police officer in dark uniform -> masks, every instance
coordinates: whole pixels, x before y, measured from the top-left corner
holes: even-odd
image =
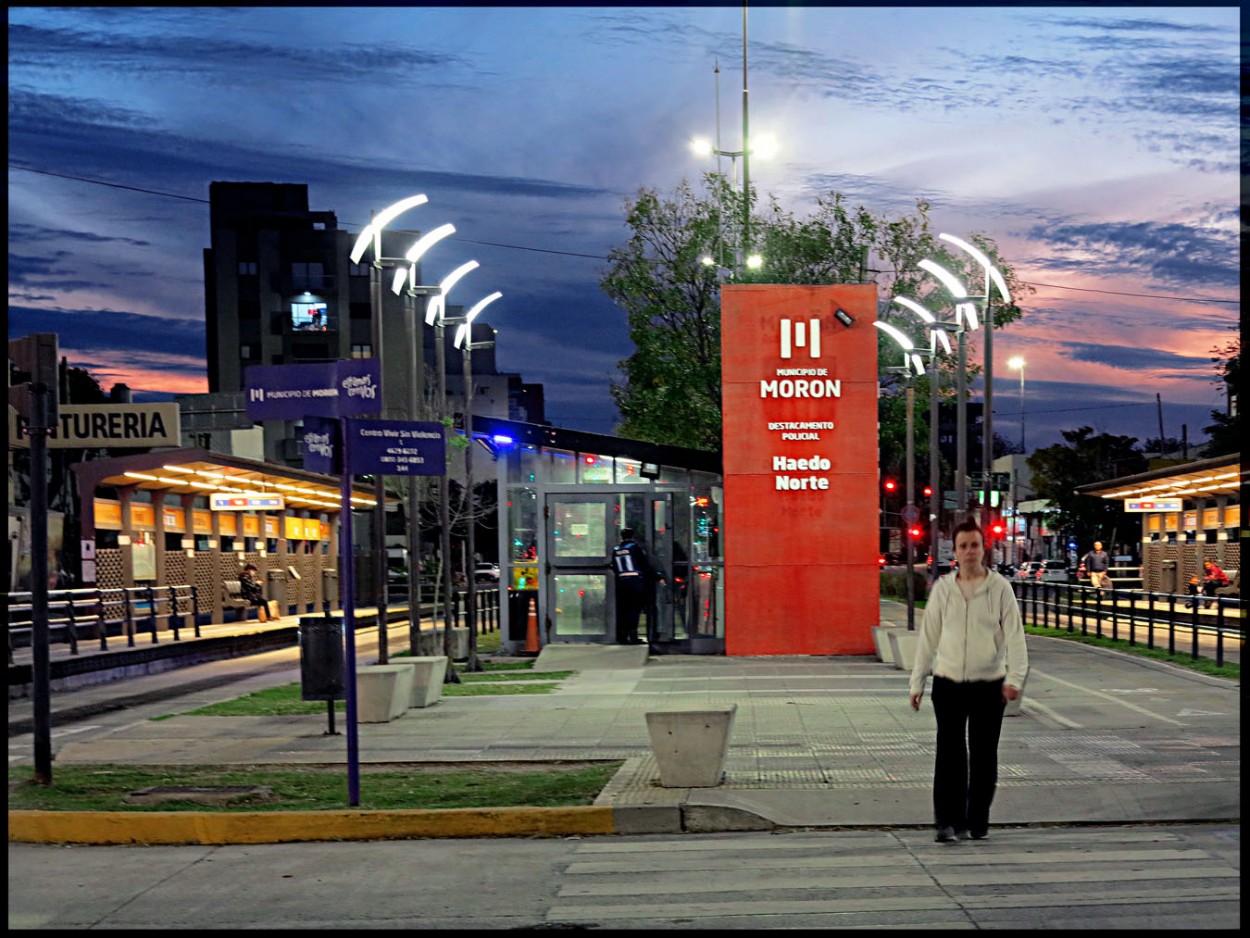
[[[641,545],[635,540],[633,529],[621,528],[619,542],[613,552],[613,565],[616,589],[616,639],[618,644],[643,644],[637,633],[641,613],[648,605],[655,580],[666,581],[662,575],[657,575]]]

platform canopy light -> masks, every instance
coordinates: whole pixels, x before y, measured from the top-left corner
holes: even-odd
[[[351,261],[354,265],[359,262],[370,242],[376,236],[380,238],[380,234],[387,224],[399,215],[410,209],[426,203],[429,199],[423,194],[419,194],[397,201],[374,217],[370,224],[363,229],[353,247],[350,256]],[[380,249],[374,253],[381,254]]]
[[[965,287],[953,274],[930,259],[924,259],[918,262],[918,266],[935,276],[949,291],[956,302],[956,324],[958,325],[960,315],[966,317],[969,330],[976,330],[978,326],[975,304],[968,301],[969,295]]]
[[[433,244],[454,233],[456,229],[452,223],[446,223],[420,237],[405,254],[405,258],[410,264],[409,268],[397,268],[395,278],[392,287],[393,292],[398,295],[407,277],[411,276],[414,286],[416,274],[415,270],[416,264],[420,258]]]

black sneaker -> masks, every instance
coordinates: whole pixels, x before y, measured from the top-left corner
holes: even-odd
[[[988,836],[988,829],[980,829],[978,830],[972,830],[968,832],[969,838],[975,840],[985,840]]]
[[[950,826],[946,826],[938,829],[934,842],[943,843],[956,842],[958,839],[954,828]]]

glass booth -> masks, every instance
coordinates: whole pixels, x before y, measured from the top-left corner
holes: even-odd
[[[667,584],[655,586],[642,614],[638,637],[649,642],[653,653],[721,654],[724,650],[722,553],[723,497],[719,454],[475,416],[474,435],[494,455],[499,491],[499,577],[509,596],[501,611],[502,651],[515,654],[551,643],[613,644],[616,640],[616,592],[611,559],[620,528],[630,528]]]

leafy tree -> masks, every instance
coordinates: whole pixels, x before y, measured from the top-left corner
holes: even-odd
[[[1245,438],[1245,432],[1239,409],[1240,365],[1240,337],[1227,343],[1223,348],[1211,349],[1215,354],[1212,360],[1216,365],[1216,382],[1225,386],[1230,406],[1230,413],[1222,413],[1216,410],[1210,412],[1212,424],[1203,428],[1209,439],[1205,454],[1210,457],[1240,452],[1242,442]]]
[[[721,446],[720,325],[720,278],[725,268],[734,266],[735,248],[741,243],[742,197],[720,173],[704,176],[707,192],[701,196],[683,181],[669,198],[645,187],[626,206],[627,243],[611,251],[601,287],[626,313],[635,352],[619,364],[625,380],[611,389],[622,419],[616,431],[626,437],[714,450]],[[922,302],[940,317],[952,301],[916,264],[928,256],[963,278],[974,295],[983,273],[975,261],[936,238],[928,224],[929,203],[918,199],[915,213],[892,219],[860,206],[852,209],[839,192],[818,195],[812,215],[800,218],[770,197],[765,211],[751,214],[752,245],[764,256],[763,267],[736,274],[736,282],[821,284],[865,282],[871,273],[885,276],[884,296],[904,295]],[[905,460],[904,411],[890,400],[902,396],[904,384],[893,342],[881,335],[883,379],[881,425],[882,465],[900,466]],[[917,382],[916,456],[919,475],[927,478],[927,382]],[[1031,292],[1001,260],[992,240],[976,234],[968,239],[983,250],[1003,273],[1015,298]],[[922,324],[913,314],[895,308],[882,314],[926,347]],[[1002,327],[1021,315],[1018,305],[998,303],[993,310],[996,325]],[[953,394],[955,361],[942,355],[943,398]],[[980,371],[969,354],[969,375]]]
[[[1091,544],[1096,538],[1110,545],[1138,535],[1117,501],[1077,494],[1075,490],[1078,486],[1146,471],[1146,458],[1136,448],[1137,438],[1107,434],[1094,435],[1092,427],[1082,425],[1079,429],[1061,432],[1066,442],[1037,450],[1027,461],[1031,473],[1036,497],[1048,500],[1052,506],[1051,526],[1082,545]]]

